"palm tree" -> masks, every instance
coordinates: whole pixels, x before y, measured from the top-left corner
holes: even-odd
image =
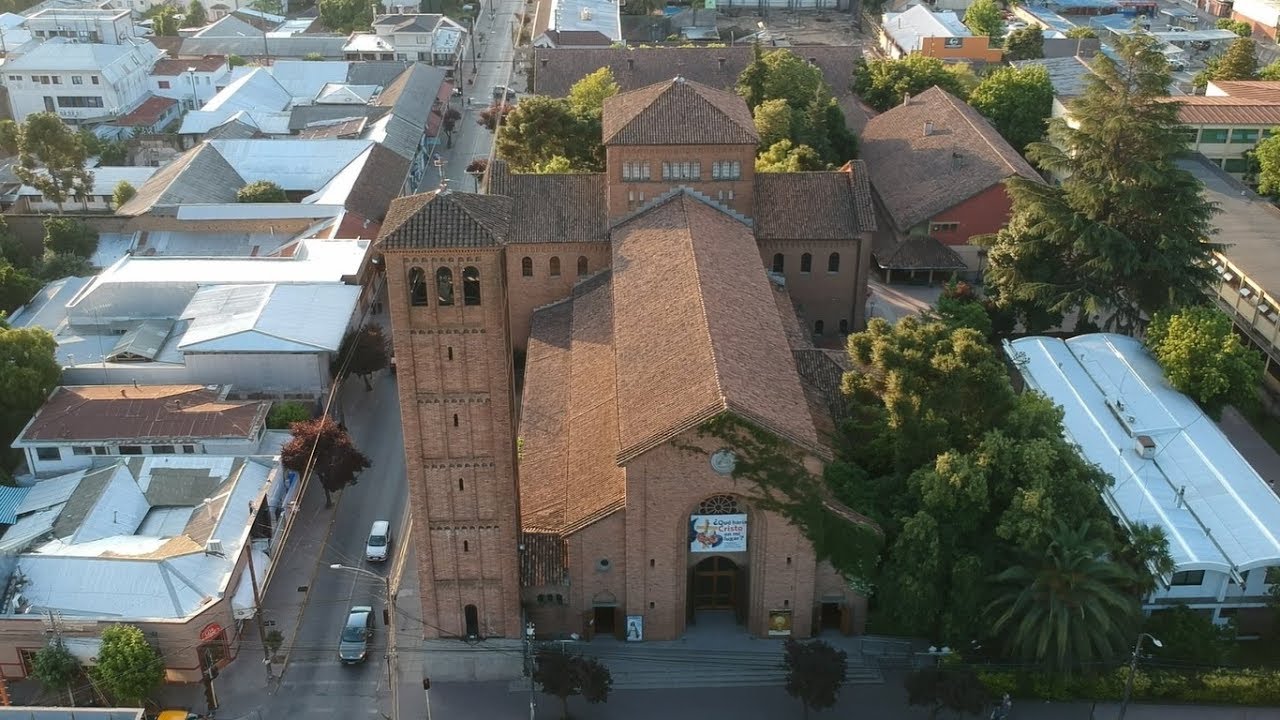
[[[1136,523],[1128,528],[1128,541],[1119,553],[1119,557],[1133,569],[1136,590],[1144,597],[1156,589],[1159,578],[1171,575],[1176,567],[1169,551],[1169,540],[1162,527]]]
[[[1108,558],[1106,545],[1089,521],[1073,529],[1061,524],[1049,534],[1048,545],[1041,554],[1028,553],[1021,564],[1008,568],[994,578],[1004,589],[987,609],[994,615],[993,633],[1006,638],[1008,649],[1023,658],[1042,663],[1050,670],[1069,672],[1099,661],[1109,661],[1122,657],[1139,618],[1139,605],[1132,593],[1134,578],[1126,566]]]

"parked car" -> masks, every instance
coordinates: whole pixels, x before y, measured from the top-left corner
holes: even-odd
[[[369,642],[373,635],[374,631],[372,606],[356,606],[351,608],[346,622],[341,634],[338,652],[339,658],[343,664],[353,664],[362,662],[367,658]]]
[[[493,87],[493,98],[497,101],[504,101],[509,102],[514,100],[517,96],[517,92],[509,87],[499,85]]]
[[[373,523],[366,543],[366,559],[371,562],[383,562],[388,559],[392,542],[392,535],[388,520],[378,520]]]

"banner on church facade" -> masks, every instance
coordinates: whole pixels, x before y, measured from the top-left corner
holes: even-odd
[[[690,515],[690,552],[697,553],[730,552],[741,552],[747,550],[747,514],[731,514],[727,515]]]

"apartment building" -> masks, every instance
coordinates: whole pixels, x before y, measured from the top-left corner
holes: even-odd
[[[18,123],[35,112],[54,112],[70,124],[108,121],[128,112],[142,103],[150,94],[149,74],[162,52],[147,41],[127,41],[120,44],[86,43],[63,37],[53,37],[34,49],[6,62],[3,71],[3,84],[8,90],[11,115]]]

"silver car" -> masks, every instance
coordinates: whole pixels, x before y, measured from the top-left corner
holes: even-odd
[[[371,606],[355,606],[350,611],[341,635],[338,653],[340,660],[345,664],[352,664],[362,662],[367,658],[369,642],[374,633],[373,612]]]

